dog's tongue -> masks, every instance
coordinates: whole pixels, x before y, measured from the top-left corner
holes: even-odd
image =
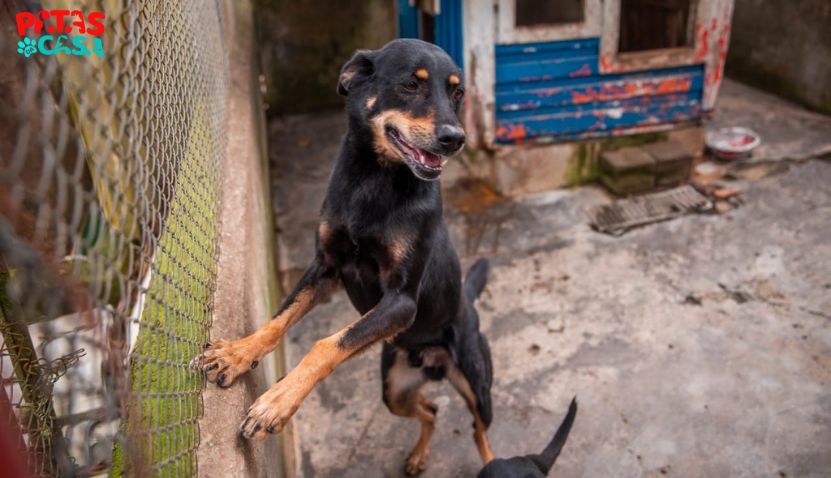
[[[434,154],[419,148],[417,148],[418,158],[421,163],[432,168],[436,168],[442,166],[441,156]]]

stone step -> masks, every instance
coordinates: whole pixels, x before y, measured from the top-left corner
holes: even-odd
[[[600,157],[599,165],[600,177],[603,184],[614,193],[621,195],[625,195],[643,192],[659,187],[675,186],[684,183],[689,177],[692,167],[693,153],[681,143],[676,141],[665,141],[636,147],[629,147],[603,152]]]

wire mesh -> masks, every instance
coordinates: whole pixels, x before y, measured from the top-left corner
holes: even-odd
[[[195,475],[203,378],[187,366],[208,338],[217,261],[219,168],[225,149],[226,92],[229,78],[224,27],[227,20],[222,2],[207,0],[79,0],[54,2],[8,1],[0,9],[0,51],[4,59],[0,79],[0,382],[0,427],[5,427],[35,476],[147,475],[170,476]],[[104,12],[103,56],[35,53],[29,57],[15,52],[21,37],[15,25],[17,13],[59,9]]]

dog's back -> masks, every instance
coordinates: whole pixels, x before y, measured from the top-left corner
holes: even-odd
[[[479,472],[476,478],[541,478],[546,476],[558,457],[567,439],[575,418],[577,410],[576,398],[571,403],[567,414],[551,441],[541,453],[506,459],[494,459]]]

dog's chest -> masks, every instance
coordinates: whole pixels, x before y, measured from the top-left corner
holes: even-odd
[[[369,234],[362,234],[357,231],[351,230],[346,224],[331,231],[331,236],[324,246],[325,254],[329,256],[334,263],[342,267],[351,264],[369,265],[374,264],[374,268],[377,269],[385,265],[390,260],[388,248],[383,235]]]

